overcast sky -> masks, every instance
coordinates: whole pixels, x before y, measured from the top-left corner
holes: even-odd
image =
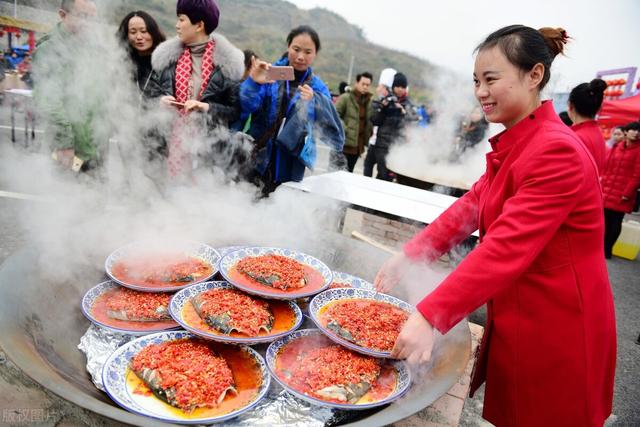
[[[473,48],[491,32],[503,26],[517,23],[539,28],[544,26],[563,27],[573,39],[567,47],[567,58],[561,57],[557,58],[552,69],[555,91],[567,91],[577,84],[594,78],[597,71],[634,66],[640,66],[640,0],[541,0],[535,1],[507,0],[395,0],[391,1],[363,0],[288,0],[298,6],[307,9],[319,6],[336,12],[363,29],[367,38],[374,43],[411,53],[435,63],[452,69],[470,79],[473,71]]]

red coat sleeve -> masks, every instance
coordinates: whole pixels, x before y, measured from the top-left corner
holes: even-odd
[[[411,259],[432,262],[466,238],[478,228],[478,210],[480,189],[485,185],[486,180],[484,174],[472,187],[470,191],[465,194],[453,204],[434,221],[404,245],[404,254]]]
[[[583,190],[585,172],[582,157],[577,155],[575,147],[567,142],[550,140],[523,162],[510,166],[519,168],[513,171],[517,190],[504,204],[500,214],[488,227],[482,241],[436,289],[419,303],[417,308],[430,323],[444,334],[471,312],[511,285],[531,265],[577,204],[579,196]],[[492,188],[492,191],[503,191],[503,188]],[[597,184],[594,180],[594,191],[597,191]]]

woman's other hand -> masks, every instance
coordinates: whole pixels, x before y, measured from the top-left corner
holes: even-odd
[[[208,112],[209,110],[209,104],[195,100],[187,100],[184,105],[184,109],[188,112],[195,111]]]
[[[402,252],[393,256],[386,261],[380,269],[377,274],[374,281],[374,285],[377,291],[380,292],[387,293],[397,285],[406,273],[406,271],[409,266],[409,260]]]
[[[430,360],[435,339],[433,328],[420,312],[417,311],[412,314],[404,325],[392,350],[391,357],[398,359],[406,359],[411,366],[415,366],[426,363]]]
[[[313,98],[314,94],[313,90],[309,85],[305,84],[306,85],[302,85],[298,88],[301,94],[301,99],[305,101],[309,101]]]
[[[168,96],[162,96],[160,99],[160,101],[161,105],[168,106],[170,107],[174,105],[171,103],[175,103],[177,102],[175,97],[170,95],[166,95]]]

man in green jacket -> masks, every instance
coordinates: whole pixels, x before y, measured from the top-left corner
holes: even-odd
[[[364,151],[372,132],[372,123],[370,119],[372,114],[372,95],[369,91],[372,80],[372,75],[367,72],[356,75],[356,82],[352,90],[341,95],[336,102],[336,109],[342,121],[345,132],[345,141],[343,152],[346,158],[349,172],[353,172],[357,160]]]
[[[80,54],[81,46],[87,43],[85,36],[89,20],[95,16],[95,4],[88,0],[62,0],[58,13],[60,20],[54,29],[38,41],[33,62],[34,86],[34,96],[36,105],[48,124],[46,133],[51,145],[53,156],[62,166],[77,171],[90,169],[98,165],[99,153],[95,140],[93,125],[94,114],[90,94],[78,87],[74,62]]]

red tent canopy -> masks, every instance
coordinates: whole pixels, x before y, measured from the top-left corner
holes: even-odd
[[[612,127],[620,125],[624,125],[631,122],[640,120],[640,94],[620,100],[605,100],[603,103],[597,119],[598,123],[603,127]]]

